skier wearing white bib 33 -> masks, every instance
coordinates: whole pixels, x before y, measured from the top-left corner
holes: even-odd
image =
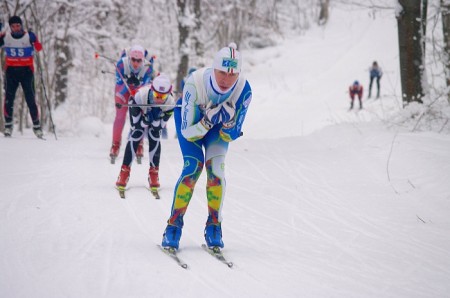
[[[215,55],[212,68],[205,68],[194,71],[188,78],[183,89],[183,96],[178,102],[182,106],[174,110],[174,116],[179,142],[183,157],[184,165],[181,175],[175,187],[171,212],[162,240],[162,247],[169,249],[178,249],[184,223],[183,218],[193,193],[195,185],[205,165],[207,176],[206,193],[208,204],[208,214],[204,234],[206,243],[209,248],[223,248],[224,244],[222,240],[221,214],[226,187],[225,178],[225,158],[230,142],[241,136],[241,131],[252,96],[251,86],[241,72],[242,60],[235,44],[231,43],[228,47],[224,47]]]

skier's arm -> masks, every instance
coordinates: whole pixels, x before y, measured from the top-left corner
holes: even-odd
[[[41,51],[42,49],[42,45],[35,34],[33,32],[29,31],[28,32],[30,39],[31,44],[32,44],[37,52]]]
[[[167,124],[167,123],[173,114],[174,110],[174,107],[164,107],[166,108],[162,108],[163,112],[161,116],[161,128],[164,128]],[[175,102],[172,96],[170,95],[168,99],[166,100],[165,104],[170,105],[175,105]]]
[[[124,69],[123,60],[121,59],[117,62],[116,67],[116,96],[121,96],[123,97],[128,91],[127,87],[124,82],[122,78],[124,77]]]
[[[190,76],[185,85],[183,89],[183,95],[181,113],[182,121],[181,128],[181,132],[184,138],[192,142],[197,140],[203,138],[205,134],[209,131],[209,128],[205,126],[201,122],[203,114],[199,107],[197,103],[198,99],[198,95],[193,76]]]
[[[245,86],[240,95],[237,101],[235,106],[236,108],[236,112],[234,118],[228,123],[224,123],[220,131],[220,136],[224,141],[229,142],[235,140],[241,136],[241,132],[243,123],[250,103],[252,98],[252,91],[250,86],[248,82],[246,82]]]
[[[144,122],[146,122],[145,116],[143,116],[144,112],[142,108],[137,106],[129,107],[130,124],[132,129],[145,127],[149,124]],[[145,92],[137,92],[134,96],[130,96],[129,99],[129,104],[143,104],[143,96],[145,99]]]

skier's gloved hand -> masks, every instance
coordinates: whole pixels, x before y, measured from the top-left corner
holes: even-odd
[[[209,102],[206,107],[204,111],[204,116],[200,121],[203,126],[208,129],[210,129],[216,124],[220,123],[222,118],[220,112],[222,108],[222,104],[217,105],[213,105],[212,102]]]
[[[222,123],[225,128],[229,128],[234,126],[235,124],[236,107],[235,106],[232,102],[228,101],[224,103],[223,102],[223,107],[221,110],[222,119]]]
[[[130,86],[134,86],[136,87],[140,85],[140,82],[138,78],[133,74],[131,74],[131,75],[127,80],[127,84]]]

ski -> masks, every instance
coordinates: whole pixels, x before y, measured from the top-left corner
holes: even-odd
[[[184,269],[188,269],[188,265],[184,262],[178,257],[176,249],[175,249],[171,247],[165,248],[160,245],[157,245],[164,253],[175,261],[178,265]]]
[[[150,190],[151,194],[153,195],[155,199],[160,199],[160,196],[157,188],[155,187],[151,187]]]
[[[218,247],[208,248],[206,244],[202,244],[202,248],[212,256],[214,257],[222,263],[227,265],[230,268],[232,268],[234,264],[226,259],[223,254],[220,248]]]
[[[119,192],[119,196],[123,199],[125,199],[125,192],[126,188],[122,186],[117,186],[116,188]]]

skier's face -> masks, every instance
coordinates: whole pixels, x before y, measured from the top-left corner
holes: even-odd
[[[143,60],[141,59],[132,58],[129,60],[131,60],[132,68],[135,70],[139,70],[143,63]]]
[[[16,33],[21,31],[22,29],[22,25],[19,23],[14,23],[10,25],[10,28],[13,33]]]
[[[226,91],[232,87],[236,82],[239,76],[239,73],[230,73],[216,69],[214,69],[214,73],[216,80],[217,84],[221,90],[222,91]]]

